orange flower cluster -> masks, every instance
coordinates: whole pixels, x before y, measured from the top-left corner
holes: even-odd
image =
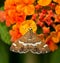
[[[48,41],[46,41],[48,44],[51,50],[53,51],[59,47],[56,45],[56,44],[60,42],[60,24],[55,26],[55,31],[51,32],[49,38],[50,39],[47,38],[46,40]],[[51,44],[53,45],[50,45]]]
[[[9,26],[16,23],[20,22],[20,23],[24,21],[26,17],[24,13],[25,12],[19,12],[19,13],[12,9],[13,10],[6,10],[6,25]]]
[[[13,42],[22,36],[22,35],[19,31],[18,24],[14,24],[16,25],[13,25],[12,30],[9,31],[9,32],[11,36],[11,41],[13,41]]]
[[[57,49],[58,47],[57,43],[59,43],[60,39],[60,0],[6,0],[5,3],[5,7],[4,5],[6,20],[6,25],[8,26],[12,25],[12,30],[10,30],[11,40],[14,41],[16,40],[26,33],[30,27],[32,28],[34,32],[37,32],[35,31],[39,29],[36,27],[40,27],[42,29],[42,33],[38,35],[42,40],[48,44],[51,51],[53,51]]]
[[[35,0],[16,0],[18,1],[14,0],[13,1],[11,0],[6,0],[5,2],[5,6],[4,9],[5,7],[6,19],[6,25],[9,26],[12,24],[19,22],[23,22],[25,19],[27,14],[28,15],[32,15],[34,12],[35,8],[33,4]]]

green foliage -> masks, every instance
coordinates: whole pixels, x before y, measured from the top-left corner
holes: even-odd
[[[59,46],[58,50],[54,51],[56,52],[51,53],[50,58],[50,63],[60,63],[60,48]]]
[[[9,63],[9,54],[7,48],[7,46],[3,43],[0,41],[0,63]]]
[[[4,10],[4,7],[2,6],[1,5],[0,10]]]
[[[10,38],[9,32],[8,29],[4,23],[0,23],[0,30],[1,40],[7,44],[10,44],[11,43]]]

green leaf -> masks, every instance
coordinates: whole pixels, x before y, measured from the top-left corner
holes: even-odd
[[[5,27],[7,26],[3,23],[0,23],[0,30],[1,40],[7,44],[10,44],[11,43],[10,39],[9,30],[8,32],[8,27]]]
[[[1,42],[1,39],[0,41],[0,63],[9,63],[9,52],[7,48],[7,44],[6,46],[5,44]]]
[[[4,6],[2,6],[1,5],[0,10],[4,10]]]

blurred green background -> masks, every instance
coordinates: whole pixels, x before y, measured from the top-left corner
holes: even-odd
[[[6,23],[0,23],[0,63],[60,63],[60,45],[58,49],[59,50],[54,51],[56,52],[51,52],[47,54],[45,54],[35,55],[30,53],[24,54],[20,54],[14,53],[9,50],[10,46],[10,42],[11,44],[10,40],[10,36],[8,32],[10,28],[7,28],[5,24]],[[3,8],[4,4],[4,0],[0,0],[0,10],[3,10],[4,6]]]

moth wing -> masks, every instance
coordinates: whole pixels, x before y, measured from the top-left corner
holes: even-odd
[[[12,44],[10,48],[10,52],[11,51],[18,53],[27,53],[28,52],[28,48],[26,43],[25,45],[24,42],[19,41],[12,43]]]
[[[47,44],[43,42],[39,42],[41,43],[38,42],[34,44],[33,44],[30,49],[31,53],[36,54],[41,54],[48,53],[50,50]]]

